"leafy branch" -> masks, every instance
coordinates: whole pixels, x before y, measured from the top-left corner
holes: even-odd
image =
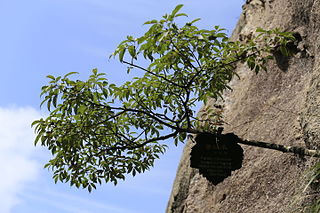
[[[37,136],[34,143],[47,147],[52,153],[53,157],[45,167],[52,169],[54,173],[53,177],[55,181],[69,182],[77,187],[86,188],[90,191],[103,181],[117,183],[119,179],[125,179],[125,174],[135,175],[148,169],[153,166],[155,159],[165,152],[167,146],[161,142],[172,138],[176,145],[180,142],[184,142],[189,133],[195,134],[207,132],[214,133],[223,124],[221,113],[208,110],[206,118],[197,118],[193,109],[197,102],[221,98],[224,91],[231,88],[227,85],[236,74],[235,69],[236,64],[240,62],[246,63],[250,69],[258,73],[261,69],[266,70],[266,63],[273,58],[272,54],[275,49],[279,49],[286,55],[290,54],[286,47],[288,43],[294,42],[294,38],[291,34],[277,30],[268,30],[258,29],[254,38],[244,43],[231,41],[220,27],[216,26],[211,30],[199,29],[194,25],[199,19],[188,22],[180,27],[174,20],[179,17],[187,17],[185,13],[178,13],[183,5],[178,5],[171,13],[164,16],[159,20],[154,20],[144,23],[150,26],[144,35],[138,38],[130,36],[119,45],[111,57],[118,57],[119,61],[128,66],[127,71],[138,70],[145,72],[142,77],[136,77],[120,86],[109,83],[104,73],[100,73],[95,69],[86,81],[72,80],[70,75],[77,73],[70,73],[62,77],[47,76],[50,80],[48,85],[44,86],[41,94],[44,98],[41,105],[45,104],[50,112],[48,118],[42,118],[33,122]],[[147,68],[138,64],[148,64]]]

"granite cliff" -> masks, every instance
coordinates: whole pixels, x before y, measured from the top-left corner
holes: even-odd
[[[233,90],[225,94],[225,107],[224,116],[226,123],[224,132],[232,132],[247,140],[257,140],[280,144],[306,147],[314,149],[320,147],[320,42],[320,0],[247,0],[243,7],[243,12],[231,38],[243,40],[249,37],[259,27],[266,29],[279,28],[284,31],[293,31],[299,40],[298,53],[292,58],[276,57],[276,60],[268,64],[268,72],[261,72],[257,75],[249,70],[245,65],[239,63],[236,68],[241,79],[234,79],[231,83]],[[265,213],[306,212],[307,207],[314,199],[320,199],[320,195],[310,191],[302,192],[307,180],[306,171],[317,159],[303,157],[255,147],[243,146],[244,152],[244,159],[242,168],[233,172],[232,175],[216,186],[210,183],[199,174],[197,170],[190,167],[190,149],[194,144],[189,140],[184,149],[167,207],[167,213]],[[206,105],[213,106],[216,101],[210,100]]]

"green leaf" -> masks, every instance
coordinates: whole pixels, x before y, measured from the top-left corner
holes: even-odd
[[[65,76],[64,74],[64,78],[66,78],[71,75],[76,74],[80,74],[77,72],[71,72],[67,73]]]
[[[97,67],[96,69],[95,67],[93,70],[92,68],[92,73],[95,75],[97,75],[98,71]]]
[[[57,107],[57,103],[58,95],[54,95],[52,101],[53,106],[56,107]]]
[[[51,107],[52,99],[50,99],[52,98],[48,99],[47,103],[47,107],[48,111],[51,111]]]
[[[256,29],[256,33],[257,32],[265,33],[267,31],[263,29],[259,27],[259,28]]]
[[[36,146],[42,136],[43,135],[38,133],[34,141],[34,145]]]
[[[51,75],[47,75],[46,77],[51,79],[54,80],[55,80],[55,77]]]
[[[36,120],[31,123],[31,127],[32,127],[37,124],[40,123],[40,120]]]
[[[201,20],[201,18],[197,18],[197,19],[192,20],[194,21],[192,21],[188,23],[192,24]]]
[[[184,13],[178,13],[180,14],[176,14],[175,17],[180,17],[181,16],[188,17],[188,15]]]
[[[219,33],[215,34],[215,37],[226,37],[226,34],[224,33]]]
[[[77,110],[78,113],[83,114],[87,109],[88,108],[84,105],[81,105]]]
[[[55,185],[58,181],[59,177],[58,175],[55,175],[53,179],[54,179],[54,180]]]
[[[87,187],[89,193],[93,192],[92,191],[92,186],[90,185],[88,185],[88,189]]]
[[[156,20],[150,20],[152,21],[148,21],[144,23],[144,25],[153,24],[155,24],[159,22]]]
[[[129,46],[128,49],[129,53],[133,59],[134,58],[136,57],[136,51],[135,46]]]
[[[119,61],[122,62],[123,62],[124,55],[126,51],[126,49],[124,48],[122,48],[119,53]]]
[[[182,4],[178,4],[180,5],[177,5],[174,9],[171,14],[174,18],[177,13],[178,11],[179,13],[179,10],[185,5]]]

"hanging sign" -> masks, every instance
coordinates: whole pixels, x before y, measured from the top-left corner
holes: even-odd
[[[191,168],[198,168],[200,173],[208,180],[215,185],[223,181],[227,177],[231,175],[231,172],[237,169],[240,169],[242,165],[243,155],[243,150],[240,145],[237,144],[236,141],[238,137],[232,133],[226,134],[218,134],[202,133],[197,135],[195,139],[196,145],[192,148],[191,155]]]

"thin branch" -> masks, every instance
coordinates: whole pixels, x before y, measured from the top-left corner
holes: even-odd
[[[130,112],[139,113],[143,114],[153,119],[159,123],[174,130],[179,132],[183,132],[195,134],[203,133],[205,132],[197,130],[190,128],[182,128],[177,125],[182,121],[178,121],[176,122],[177,126],[172,125],[164,121],[157,117],[157,115],[149,114],[151,113],[142,110],[136,109],[127,108],[121,107],[115,107],[107,106],[89,101],[91,104],[99,106],[105,108],[116,110],[121,110],[126,112]]]
[[[236,59],[232,61],[225,64],[222,64],[224,63],[218,65],[218,66],[213,67],[211,70],[219,69],[219,68],[228,66],[238,62],[245,59],[246,58],[248,58],[258,53],[258,51],[255,52],[250,54],[244,57],[243,56],[239,56],[237,55]],[[192,84],[196,77],[200,75],[200,73],[204,71],[209,71],[207,70],[200,69],[191,79],[188,83],[187,86],[188,88]]]
[[[171,41],[171,43],[176,50],[178,54],[182,57],[184,63],[186,63],[190,65],[193,69],[198,70],[198,68],[196,67],[191,63],[189,58],[180,52],[179,48]],[[200,68],[201,68],[201,65],[197,58],[195,56],[190,49],[191,48],[188,48],[191,54],[197,62]]]
[[[318,150],[312,150],[302,147],[293,146],[289,146],[278,144],[271,143],[258,141],[252,140],[245,140],[240,138],[236,135],[233,133],[229,133],[224,135],[226,137],[225,140],[232,141],[236,143],[238,143],[251,146],[258,147],[275,150],[280,151],[286,153],[292,153],[297,154],[303,156],[320,157],[320,151]]]
[[[95,124],[93,125],[97,126],[106,122],[112,119],[114,119],[118,117],[119,116],[120,116],[126,112],[123,111],[121,112],[120,112],[110,117],[109,117],[106,119],[102,121]]]
[[[149,109],[144,103],[145,102],[141,100],[143,99],[139,98],[138,100],[133,96],[131,96],[139,105],[143,106],[144,110],[145,110],[154,115],[160,117],[165,120],[169,121],[170,122],[174,122],[172,123],[176,122],[176,121],[168,117],[164,114],[156,113]]]
[[[115,107],[111,107],[111,109],[120,110],[122,110],[128,112],[140,113],[145,115],[153,119],[159,123],[164,125],[172,129],[176,130],[180,129],[179,128],[170,124],[166,122],[165,122],[159,118],[152,114],[148,112],[142,110],[126,108],[119,107],[121,108]]]
[[[238,143],[247,145],[252,146],[258,147],[275,150],[280,151],[286,153],[292,153],[304,156],[319,157],[320,157],[320,151],[318,150],[311,150],[306,148],[294,146],[288,146],[277,144],[270,143],[258,141],[253,141],[243,140],[239,139],[241,140],[237,141]]]
[[[129,108],[121,107],[116,107],[106,106],[102,104],[95,103],[91,101],[88,100],[89,103],[93,105],[99,106],[103,108],[106,108],[115,110],[119,110],[123,111],[118,113],[118,114],[122,114],[126,112],[140,113],[145,115],[161,124],[174,130],[180,131],[184,131],[183,129],[178,126],[171,125],[171,124],[162,120],[159,115],[152,112],[153,111],[147,112],[143,110]],[[179,121],[178,123],[180,123]]]
[[[101,151],[119,150],[134,149],[140,148],[150,143],[157,141],[165,140],[171,138],[175,136],[180,132],[178,131],[176,131],[172,133],[167,135],[154,138],[147,140],[142,143],[134,145],[123,146],[119,147],[109,147]]]
[[[148,73],[164,80],[176,86],[181,88],[185,88],[185,86],[181,85],[178,84],[165,77],[162,76],[154,73],[155,72],[152,72],[149,70],[138,65],[136,65],[132,63],[125,61],[123,61],[123,63],[139,69],[144,71]]]
[[[192,112],[190,108],[189,109],[188,104],[190,97],[190,89],[188,92],[187,90],[186,99],[183,103],[184,109],[185,109],[185,113],[187,121],[187,128],[191,128],[191,124],[190,117],[192,116]],[[191,116],[190,114],[191,112]]]

